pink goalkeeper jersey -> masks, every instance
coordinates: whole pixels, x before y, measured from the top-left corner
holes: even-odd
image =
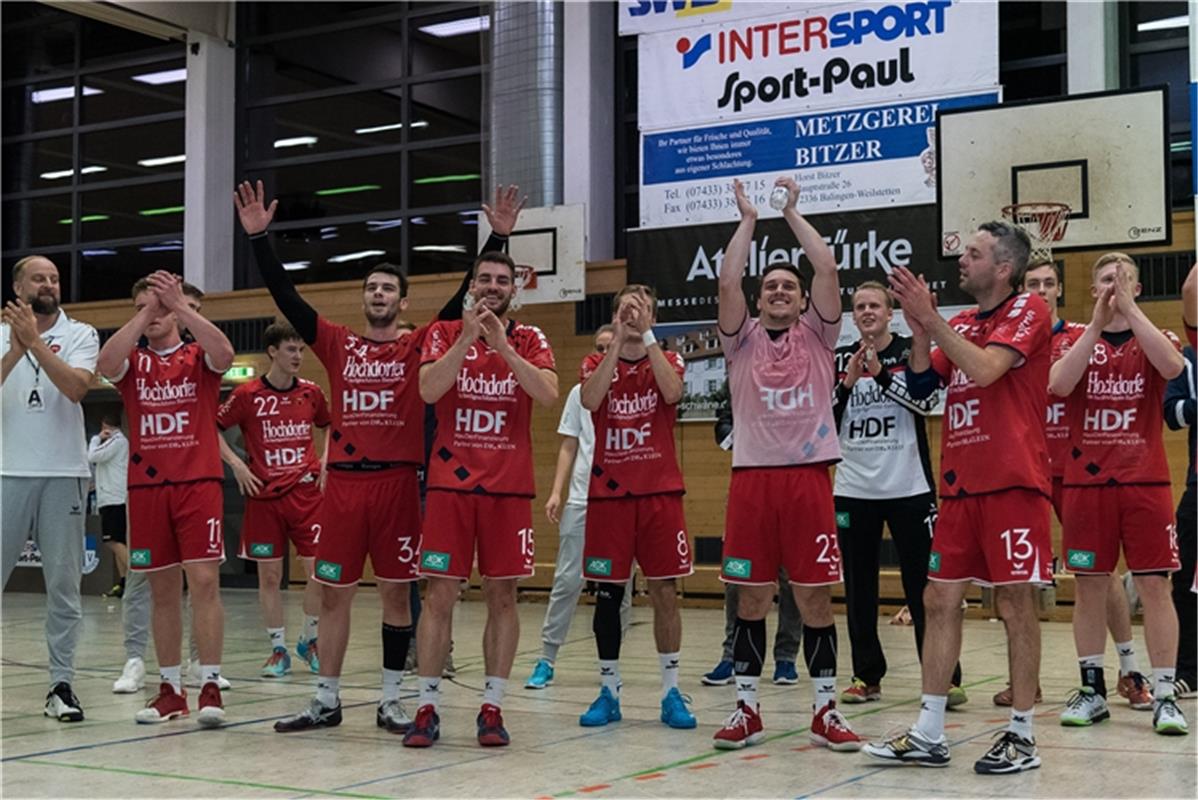
[[[786,466],[839,461],[841,454],[833,413],[834,351],[840,329],[840,317],[828,324],[811,309],[788,330],[773,340],[757,318],[746,318],[734,335],[719,331],[728,368],[733,414],[733,468]]]

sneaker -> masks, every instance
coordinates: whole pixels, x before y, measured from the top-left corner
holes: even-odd
[[[884,761],[901,764],[913,764],[930,767],[944,767],[950,762],[950,756],[945,737],[941,736],[938,740],[928,740],[913,727],[906,732],[881,742],[865,744],[862,749],[865,754]]]
[[[1153,721],[1154,730],[1159,734],[1166,735],[1188,735],[1188,724],[1182,712],[1177,705],[1174,697],[1165,697],[1158,701],[1154,710]]]
[[[994,705],[1008,707],[1013,704],[1013,692],[1012,687],[1008,684],[1004,689],[994,695],[992,699]],[[1041,703],[1043,698],[1041,689],[1038,685],[1034,703]]]
[[[710,686],[719,686],[728,685],[732,683],[734,679],[734,663],[730,660],[722,660],[713,670],[701,677],[702,684]]]
[[[968,702],[968,698],[963,688],[956,685],[951,685],[947,694],[946,708],[953,708],[964,704]]]
[[[225,713],[219,687],[216,682],[211,681],[204,684],[199,697],[197,721],[203,727],[219,727],[225,723]]]
[[[316,728],[327,727],[337,727],[342,721],[342,710],[340,702],[332,708],[324,706],[317,698],[312,698],[306,708],[296,715],[276,721],[274,725],[274,731],[282,733],[304,731]]]
[[[593,727],[604,726],[611,722],[619,722],[622,718],[619,700],[605,685],[601,689],[597,698],[590,706],[587,711],[580,715],[579,724],[584,727]]]
[[[192,661],[184,676],[184,686],[191,688],[200,688],[202,683],[202,678],[200,664],[196,661]],[[217,682],[218,688],[222,691],[227,691],[231,689],[231,685],[227,679],[222,675],[218,675]]]
[[[124,666],[121,676],[113,684],[113,692],[120,694],[134,693],[143,689],[144,685],[146,672],[143,658],[134,657],[127,660]]]
[[[714,734],[713,741],[714,747],[718,749],[739,749],[759,743],[764,739],[763,725],[759,712],[759,706],[755,709],[751,708],[742,701],[738,701],[736,708],[724,723],[723,727]]]
[[[262,677],[273,678],[282,677],[291,671],[291,660],[285,648],[281,647],[276,647],[261,668],[261,673]]]
[[[1060,721],[1062,726],[1083,727],[1108,719],[1110,715],[1106,700],[1091,687],[1081,687],[1071,693],[1066,702],[1066,708],[1060,713]]]
[[[186,697],[186,692],[178,693],[169,682],[161,682],[157,695],[135,714],[136,723],[151,724],[166,722],[189,714]]]
[[[78,722],[84,720],[84,714],[78,699],[74,694],[69,683],[65,682],[58,682],[48,692],[44,709],[45,716],[66,722]]]
[[[1117,686],[1117,694],[1127,699],[1131,708],[1137,710],[1154,710],[1153,693],[1145,676],[1141,672],[1134,671],[1129,673],[1120,675]]]
[[[660,718],[662,722],[675,729],[692,729],[697,727],[697,720],[687,707],[689,698],[685,698],[676,687],[670,689],[661,701],[661,711]]]
[[[992,746],[974,765],[974,771],[979,774],[1003,774],[1023,771],[1038,768],[1041,763],[1034,740],[1028,740],[1009,730],[996,733],[997,740]]]
[[[835,751],[847,752],[860,750],[862,746],[862,741],[849,727],[847,721],[836,708],[835,701],[829,701],[813,718],[809,735],[812,742]]]
[[[510,744],[510,737],[504,726],[500,708],[491,704],[484,704],[481,709],[476,719],[478,743],[482,746],[487,747],[506,746]]]
[[[847,704],[856,704],[880,700],[880,685],[869,685],[860,679],[854,677],[850,686],[840,694],[840,702]]]
[[[422,748],[429,747],[439,739],[439,717],[433,705],[427,704],[419,707],[414,721],[405,734],[402,742],[404,747],[417,747]]]
[[[412,726],[412,721],[398,699],[382,701],[378,706],[376,712],[376,725],[387,730],[392,733],[400,734],[405,733]]]
[[[301,638],[297,641],[296,648],[296,655],[307,664],[309,671],[313,674],[319,674],[320,665],[318,653],[317,638],[306,640]]]
[[[452,651],[447,655],[442,672],[442,677],[446,679],[456,678],[457,670],[453,660]]]
[[[109,590],[101,595],[104,597],[110,597],[119,599],[123,597],[124,589],[125,588],[122,582],[118,582]]]
[[[553,683],[554,673],[554,669],[552,664],[547,659],[541,658],[536,663],[533,671],[525,684],[525,689],[541,689],[545,688]]]
[[[778,685],[793,685],[798,683],[798,677],[795,661],[779,660],[776,664],[772,682]]]
[[[1195,687],[1195,681],[1180,678],[1175,680],[1174,685],[1174,695],[1175,699],[1182,699],[1194,697],[1197,693]]]

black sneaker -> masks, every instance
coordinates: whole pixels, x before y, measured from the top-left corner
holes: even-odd
[[[1028,740],[1009,730],[1005,730],[997,734],[998,738],[987,753],[975,762],[974,769],[977,774],[1003,774],[1023,771],[1038,768],[1041,762],[1034,740]]]
[[[44,711],[45,716],[66,722],[78,722],[84,720],[84,714],[78,699],[74,694],[69,683],[65,682],[59,682],[53,686],[47,695]]]
[[[317,699],[313,698],[306,709],[296,715],[277,721],[274,725],[275,732],[292,732],[303,731],[323,727],[334,727],[339,725],[342,720],[341,703],[332,708],[324,707]]]

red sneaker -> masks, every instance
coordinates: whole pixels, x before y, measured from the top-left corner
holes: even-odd
[[[153,724],[165,722],[180,717],[187,716],[189,712],[186,697],[186,692],[176,692],[173,686],[168,682],[162,682],[157,695],[142,709],[135,714],[136,723]]]
[[[813,743],[825,746],[836,751],[859,751],[862,746],[862,740],[850,729],[846,720],[836,708],[835,701],[831,701],[816,713],[813,719],[810,730],[810,738]]]
[[[421,748],[430,747],[439,737],[439,717],[432,704],[425,704],[418,709],[414,720],[404,736],[402,744],[406,747],[414,747]]]
[[[219,727],[225,723],[225,715],[220,690],[216,682],[209,682],[204,684],[201,690],[198,706],[198,723],[205,727]]]
[[[480,745],[487,747],[507,746],[510,742],[510,737],[504,726],[500,708],[490,704],[483,704],[477,719],[477,737]]]
[[[1139,672],[1132,672],[1120,675],[1117,686],[1117,693],[1128,700],[1130,707],[1137,710],[1154,710],[1154,696],[1146,678]]]
[[[718,749],[739,749],[760,743],[764,738],[763,726],[759,711],[759,705],[756,710],[747,705],[742,701],[738,701],[736,708],[726,721],[721,729],[716,732],[713,738],[713,746]]]

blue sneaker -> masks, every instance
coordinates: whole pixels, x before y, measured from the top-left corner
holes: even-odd
[[[776,664],[772,682],[779,685],[793,685],[798,683],[798,677],[795,661],[778,660]]]
[[[320,664],[318,655],[317,638],[306,640],[302,638],[298,640],[296,647],[296,653],[308,666],[311,673],[315,675],[319,673]]]
[[[276,647],[262,667],[261,674],[264,677],[282,677],[291,671],[291,659],[284,647]]]
[[[732,661],[728,660],[722,660],[712,671],[702,676],[701,681],[704,685],[713,686],[720,686],[727,685],[733,682],[734,678],[734,665]]]
[[[533,672],[526,682],[525,689],[542,689],[552,684],[554,676],[554,669],[551,663],[547,660],[543,658],[536,662]]]
[[[607,725],[608,723],[620,721],[622,717],[618,697],[617,699],[605,685],[601,690],[598,696],[585,713],[580,716],[579,722],[582,727],[595,727]]]
[[[671,688],[661,701],[661,721],[672,728],[681,729],[694,729],[697,725],[696,719],[686,706],[687,701],[677,688]]]

